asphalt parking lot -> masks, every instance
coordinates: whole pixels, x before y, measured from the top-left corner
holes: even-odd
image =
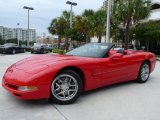
[[[0,86],[0,120],[160,120],[160,66],[160,62],[157,62],[156,68],[154,72],[152,73],[148,82],[144,84],[141,84],[133,82],[129,82],[106,87],[101,89],[96,90],[85,93],[80,97],[76,103],[69,105],[63,105],[51,104],[46,100],[27,101],[19,100],[14,97]],[[13,63],[17,62],[17,61],[27,57],[32,56],[30,53],[21,53],[23,54],[7,55],[0,55],[0,85],[1,83],[2,77],[6,69]]]

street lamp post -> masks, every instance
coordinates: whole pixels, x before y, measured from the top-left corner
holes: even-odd
[[[17,23],[17,28],[18,26],[17,30],[17,34],[18,46],[20,45],[19,42],[19,27],[20,23]]]
[[[67,1],[66,4],[69,4],[71,6],[70,15],[70,28],[72,28],[72,14],[73,16],[72,12],[72,8],[73,6],[77,6],[77,3],[69,1]]]
[[[77,6],[77,3],[69,1],[67,1],[66,4],[69,4],[71,6],[70,15],[70,28],[72,28],[72,23],[73,25],[72,20],[73,15],[72,17],[73,14],[72,13],[72,8],[73,6]],[[70,50],[72,48],[72,44],[71,39],[70,37]]]
[[[29,12],[30,10],[34,10],[34,8],[25,6],[23,8],[28,10],[28,38],[27,43],[27,47],[29,47]]]
[[[110,20],[111,6],[111,0],[108,0],[108,5],[107,12],[107,16],[106,29],[106,43],[110,43]]]

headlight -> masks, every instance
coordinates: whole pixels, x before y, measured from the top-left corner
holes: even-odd
[[[19,86],[18,89],[20,91],[27,92],[31,91],[35,91],[39,89],[38,88],[34,86]]]

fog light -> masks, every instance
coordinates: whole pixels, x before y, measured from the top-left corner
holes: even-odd
[[[26,92],[24,91],[34,91],[38,90],[38,88],[33,86],[20,86],[19,85],[18,90]]]

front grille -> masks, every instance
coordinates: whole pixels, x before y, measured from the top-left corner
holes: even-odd
[[[4,50],[5,52],[5,48],[0,48],[0,52],[1,54]]]
[[[18,87],[14,85],[6,83],[8,84],[5,85],[9,88],[17,90]]]
[[[2,48],[0,48],[0,53],[2,53]]]

